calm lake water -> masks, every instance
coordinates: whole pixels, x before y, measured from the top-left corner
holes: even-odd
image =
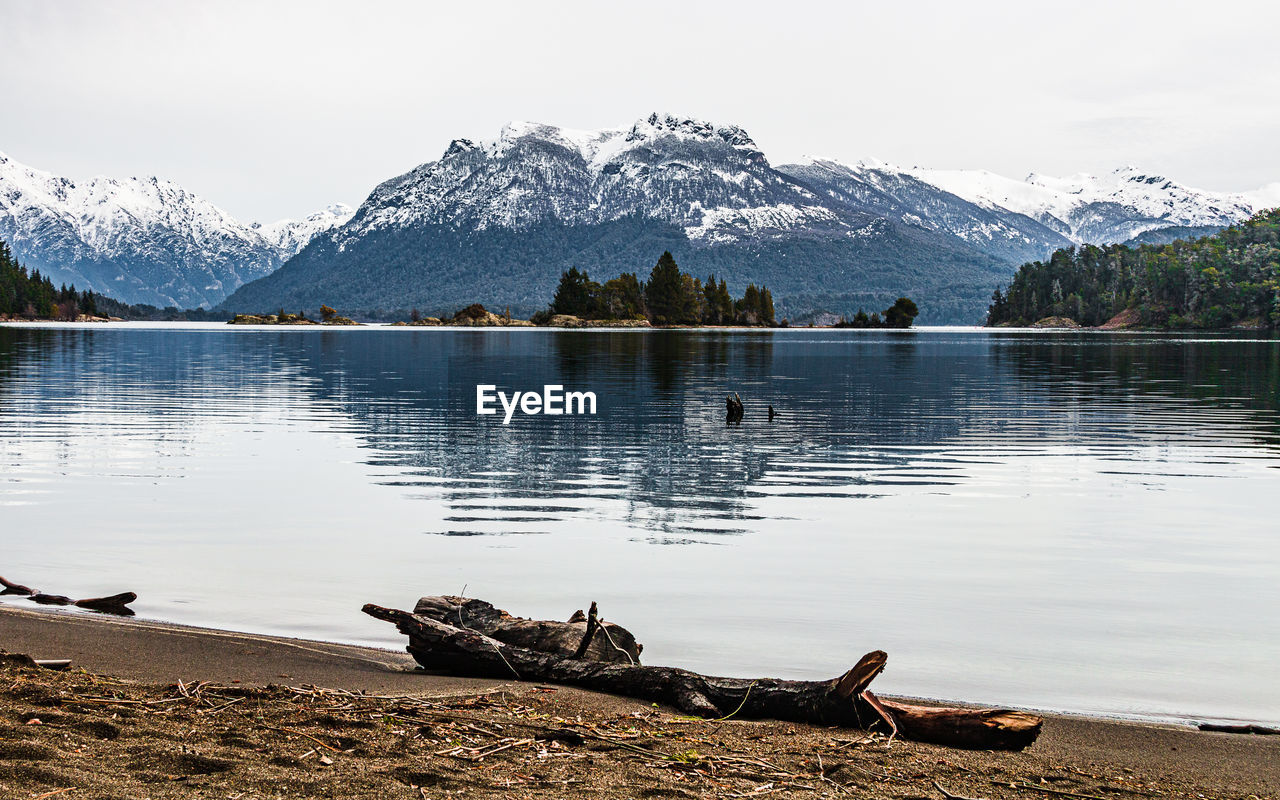
[[[524,616],[561,618],[597,599],[603,615],[630,627],[645,644],[645,660],[722,674],[822,678],[838,675],[871,648],[891,654],[881,691],[1107,714],[1280,721],[1280,524],[1280,342],[1273,338],[962,330],[677,332],[413,329],[250,329],[216,325],[0,326],[0,575],[59,593],[86,596],[134,589],[142,618],[402,648],[394,628],[358,612],[365,601],[410,608],[420,594],[467,593]],[[598,394],[598,416],[476,417],[477,383],[527,391],[554,383]],[[740,391],[748,412],[742,426],[725,426],[723,398]]]

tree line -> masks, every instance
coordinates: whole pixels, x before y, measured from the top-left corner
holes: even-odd
[[[42,320],[73,321],[83,316],[120,318],[127,320],[216,321],[230,319],[231,314],[200,309],[159,308],[148,304],[128,304],[91,291],[77,291],[75,286],[55,285],[50,278],[36,270],[29,270],[15,259],[7,243],[0,239],[0,317]]]
[[[601,284],[591,280],[586,271],[572,268],[563,273],[549,309],[534,315],[535,323],[558,313],[593,320],[646,319],[654,325],[756,325],[772,326],[776,324],[772,293],[766,288],[749,284],[741,298],[733,299],[723,278],[719,279],[713,274],[704,282],[680,270],[670,252],[664,252],[651,272],[647,281],[641,281],[635,273],[624,273]]]
[[[96,298],[92,292],[77,292],[74,286],[63,285],[55,287],[51,279],[36,270],[29,271],[14,258],[7,243],[0,239],[0,316],[34,319],[74,320],[83,315],[95,316],[98,312]]]
[[[1096,247],[1092,245],[1058,250],[1046,261],[1022,265],[1006,291],[995,290],[989,308],[987,325],[1027,325],[1048,317],[1067,317],[1086,326],[1097,326],[1128,310],[1136,311],[1139,323],[1147,327],[1220,329],[1235,326],[1280,327],[1280,209],[1273,209],[1210,236],[1162,245]]]

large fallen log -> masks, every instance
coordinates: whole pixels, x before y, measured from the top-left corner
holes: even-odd
[[[9,595],[24,596],[36,603],[44,605],[67,606],[75,606],[89,610],[121,616],[134,616],[135,612],[127,606],[138,599],[134,592],[126,592],[104,597],[77,600],[64,596],[45,593],[0,577],[0,595]]]
[[[842,676],[826,681],[793,681],[769,678],[745,679],[706,676],[679,668],[597,661],[510,644],[480,632],[481,622],[459,627],[443,619],[367,604],[364,613],[393,624],[409,638],[408,652],[424,667],[460,675],[559,683],[671,705],[687,713],[712,718],[730,717],[781,720],[867,729],[883,722],[906,738],[966,748],[1020,750],[1034,742],[1043,720],[1023,711],[926,707],[881,700],[867,691],[871,681],[885,668],[887,654],[873,650]]]

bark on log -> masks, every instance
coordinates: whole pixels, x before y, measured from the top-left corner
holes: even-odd
[[[420,598],[413,613],[456,628],[469,629],[508,644],[540,652],[609,663],[638,664],[643,647],[627,629],[615,624],[598,619],[599,634],[594,635],[583,653],[578,653],[590,625],[590,620],[563,622],[525,619],[513,616],[482,600],[452,596],[433,596]],[[424,663],[427,668],[437,668]]]
[[[476,625],[465,629],[433,617],[367,604],[363,612],[393,624],[410,639],[408,650],[423,667],[464,675],[558,683],[671,705],[685,712],[706,717],[764,718],[867,729],[883,718],[864,696],[871,681],[884,669],[888,656],[880,650],[866,654],[848,673],[829,681],[794,681],[766,678],[756,680],[706,676],[683,669],[573,659],[571,654],[541,652],[484,635]],[[916,707],[876,700],[891,713],[904,736],[960,747],[987,749],[1022,749],[1035,740],[1040,728],[1040,719],[1012,711],[961,709],[928,709],[928,714],[917,713]]]

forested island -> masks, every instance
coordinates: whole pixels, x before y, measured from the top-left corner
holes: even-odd
[[[624,273],[601,284],[591,280],[586,272],[573,268],[563,273],[550,307],[530,318],[536,324],[544,324],[558,314],[588,320],[645,320],[654,325],[723,325],[776,326],[772,293],[766,288],[748,284],[741,299],[732,298],[723,279],[710,274],[705,283],[680,269],[668,250],[662,254],[645,283],[634,273]]]
[[[858,329],[879,328],[902,329],[910,328],[919,312],[917,305],[907,297],[899,297],[894,304],[882,312],[874,312],[869,315],[861,308],[852,319],[843,317],[831,327],[838,328],[851,328]]]
[[[1280,325],[1280,210],[1273,209],[1210,236],[1160,245],[1098,247],[1090,245],[1056,251],[1048,261],[1022,265],[1007,290],[994,292],[988,315],[987,326],[1025,326],[1039,323],[1055,327],[1095,326],[1109,328],[1132,327],[1176,329],[1274,328]]]

